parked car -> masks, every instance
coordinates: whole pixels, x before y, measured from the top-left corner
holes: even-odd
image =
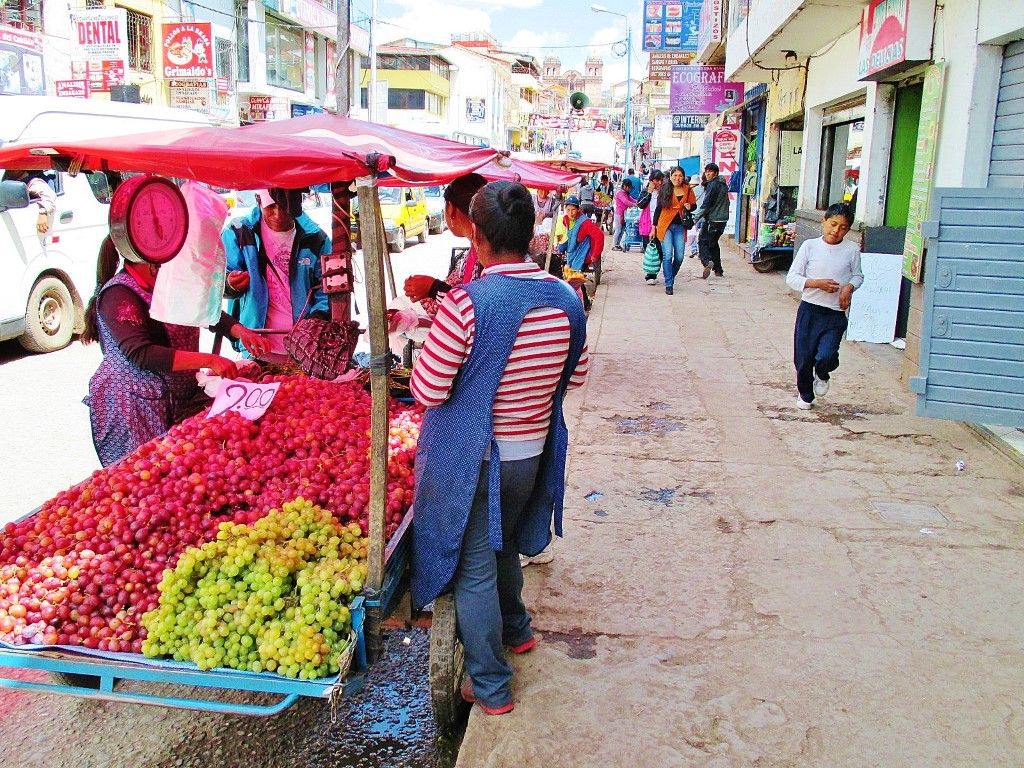
[[[15,338],[29,351],[46,352],[63,348],[81,328],[85,304],[95,290],[96,261],[100,245],[108,233],[108,214],[111,191],[110,179],[102,173],[86,172],[73,176],[64,172],[50,171],[36,173],[56,194],[56,209],[46,235],[37,233],[37,206],[29,204],[26,185],[19,173],[0,170],[5,189],[0,202],[0,341]],[[78,140],[211,124],[207,117],[195,112],[133,104],[36,96],[3,96],[4,119],[0,125],[0,143],[35,142],[71,137]]]
[[[382,218],[384,222],[386,239],[391,251],[398,253],[404,250],[408,238],[416,236],[421,243],[425,242],[428,232],[428,211],[423,188],[417,187],[380,187],[379,192]]]
[[[424,192],[428,210],[428,229],[431,234],[440,234],[446,229],[444,191],[445,187],[441,186],[430,186],[424,188]]]

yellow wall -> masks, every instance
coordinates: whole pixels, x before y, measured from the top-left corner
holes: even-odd
[[[412,70],[392,70],[378,70],[378,81],[386,80],[389,88],[420,89],[446,98],[450,96],[451,87],[449,81],[440,76],[428,71]],[[369,70],[362,70],[361,86],[366,87],[369,81]]]

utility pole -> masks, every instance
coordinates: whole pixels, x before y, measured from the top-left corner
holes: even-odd
[[[624,114],[625,122],[625,140],[626,150],[624,171],[628,170],[632,163],[633,154],[631,140],[632,142],[632,102],[631,83],[632,39],[630,23],[627,16],[626,56],[627,62],[626,101]]]
[[[370,73],[367,91],[368,122],[376,122],[377,118],[376,90],[377,82],[376,19],[378,11],[377,0],[372,0],[371,7],[371,13],[369,21],[369,49]]]
[[[337,12],[336,47],[337,56],[336,69],[336,110],[339,116],[348,117],[351,102],[350,95],[352,76],[350,64],[350,22],[351,0],[337,0],[338,4]]]

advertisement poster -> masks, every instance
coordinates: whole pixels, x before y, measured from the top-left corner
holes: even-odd
[[[334,105],[336,101],[336,42],[327,39],[326,44],[326,88],[325,103]]]
[[[703,131],[707,126],[710,120],[710,114],[672,114],[672,131]]]
[[[919,126],[904,249],[903,274],[914,282],[921,282],[925,242],[920,229],[928,215],[938,140],[938,135],[944,83],[944,63],[940,62],[930,66],[925,74]]]
[[[872,0],[863,10],[860,34],[858,65],[858,78],[863,79],[906,61],[907,16],[908,0]]]
[[[171,107],[177,107],[208,114],[212,112],[212,96],[209,80],[169,80],[169,103]]]
[[[127,13],[122,8],[104,8],[71,12],[71,38],[70,43],[71,79],[88,79],[90,92],[109,92],[111,85],[125,84],[128,65]]]
[[[311,98],[315,98],[316,94],[316,80],[315,76],[316,62],[316,44],[315,35],[311,32],[306,31],[304,37],[304,82],[306,95]]]
[[[720,175],[728,182],[730,176],[739,169],[739,155],[741,140],[740,132],[737,126],[723,126],[713,132],[711,152],[712,161],[720,167]],[[726,225],[725,234],[730,235],[735,234],[735,210],[737,195],[730,192],[730,217]]]
[[[703,0],[645,0],[643,26],[643,51],[685,51],[697,53],[700,17]]]
[[[89,84],[87,80],[57,80],[55,83],[55,89],[57,97],[72,98],[89,98],[90,95]]]
[[[671,67],[690,64],[695,59],[695,54],[691,52],[652,52],[649,57],[648,79],[653,82],[661,82],[668,83],[671,78]]]
[[[212,23],[171,23],[162,25],[163,74],[167,78],[186,78],[197,79],[214,77],[212,30]]]
[[[701,8],[698,38],[698,50],[702,52],[723,42],[723,36],[722,21],[724,0],[703,0]]]
[[[0,95],[46,95],[46,83],[43,60],[43,43],[41,35],[16,28],[0,25]]]
[[[674,66],[671,73],[669,108],[673,113],[688,114],[717,114],[739,103],[743,95],[743,83],[725,81],[724,66],[718,65],[694,65]]]
[[[849,313],[848,340],[887,344],[894,340],[897,314],[902,278],[900,254],[863,253],[860,259],[865,282],[853,294]]]
[[[486,114],[486,100],[482,98],[466,98],[466,115],[467,121],[473,123],[484,122]]]

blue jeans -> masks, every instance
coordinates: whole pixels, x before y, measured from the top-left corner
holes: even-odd
[[[624,217],[615,213],[613,224],[613,247],[620,247],[624,231]]]
[[[465,649],[466,668],[472,681],[475,698],[490,707],[501,707],[511,701],[512,670],[505,658],[503,645],[518,645],[532,637],[531,618],[522,601],[523,578],[515,536],[518,519],[532,494],[541,456],[501,463],[501,485],[503,550],[496,552],[490,546],[488,532],[488,494],[487,483],[489,462],[483,462],[473,503],[470,509],[459,562],[453,581],[458,633]]]
[[[686,232],[681,224],[674,223],[668,229],[662,242],[663,268],[665,284],[667,288],[673,287],[675,278],[686,256],[685,251]]]

